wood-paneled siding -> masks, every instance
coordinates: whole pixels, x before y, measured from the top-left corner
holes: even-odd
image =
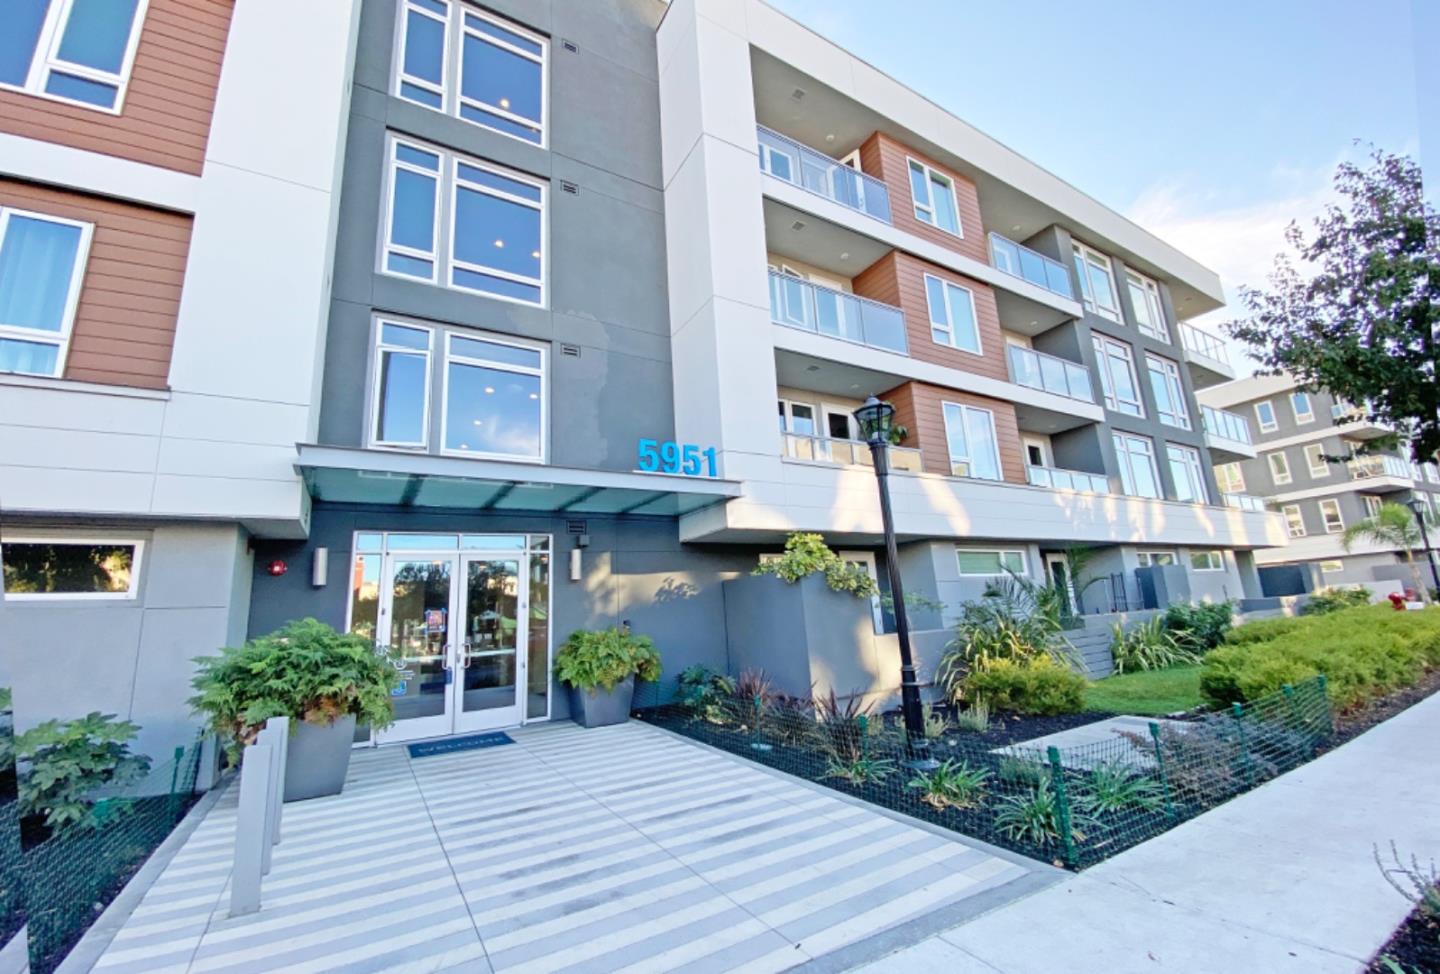
[[[1009,382],[1004,343],[994,293],[988,285],[938,267],[899,251],[892,251],[853,279],[855,294],[900,307],[904,314],[909,354],[915,359]],[[979,355],[933,341],[924,277],[927,273],[967,289],[972,293],[981,350]]]
[[[994,417],[1002,477],[1007,482],[1024,484],[1026,480],[1021,441],[1013,405],[1007,402],[982,397],[959,391],[917,382],[910,382],[889,391],[882,397],[896,407],[895,422],[907,427],[908,435],[902,445],[922,450],[923,469],[927,472],[950,475],[949,451],[942,403],[947,401],[989,410]]]
[[[94,226],[63,377],[67,379],[157,389],[166,387],[192,225],[191,217],[131,204],[9,180],[0,180],[0,205],[88,222]]]
[[[987,264],[989,259],[976,186],[972,181],[884,134],[876,132],[860,147],[861,170],[885,183],[890,198],[893,222],[896,227]],[[962,236],[957,236],[915,218],[907,156],[927,165],[953,180]]]
[[[121,110],[118,115],[13,90],[0,90],[0,131],[199,175],[202,166],[234,0],[150,0]]]

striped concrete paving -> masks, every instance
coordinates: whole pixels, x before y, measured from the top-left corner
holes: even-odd
[[[342,795],[285,806],[283,831],[258,915],[226,917],[237,789],[222,797],[155,882],[92,969],[99,974],[206,974],[422,972],[760,972],[789,970],[862,942],[893,938],[926,917],[952,916],[970,901],[987,906],[1034,888],[1038,868],[641,724],[633,723],[588,731],[567,723],[512,730],[517,744],[411,760],[403,747],[356,751]]]

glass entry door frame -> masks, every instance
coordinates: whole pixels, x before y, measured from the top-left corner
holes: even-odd
[[[466,552],[460,555],[455,592],[457,625],[453,630],[453,654],[450,707],[454,720],[453,732],[460,733],[518,725],[524,722],[524,703],[528,677],[528,661],[524,650],[528,645],[529,604],[528,589],[528,552]],[[503,600],[505,578],[514,581],[513,612],[507,613],[490,608],[479,609],[480,605],[504,604],[498,599],[494,602],[476,602],[476,596],[484,597],[484,591],[471,590],[477,574],[498,565]],[[509,703],[495,702],[495,698],[502,697],[505,684],[490,688],[474,685],[483,682],[487,671],[505,676],[508,668]],[[476,696],[475,706],[471,706],[471,694]]]

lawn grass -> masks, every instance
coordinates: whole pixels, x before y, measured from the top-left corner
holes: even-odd
[[[1091,683],[1085,694],[1086,710],[1135,715],[1161,715],[1192,709],[1205,703],[1200,690],[1200,665],[1191,665],[1153,671],[1143,671],[1110,677]]]

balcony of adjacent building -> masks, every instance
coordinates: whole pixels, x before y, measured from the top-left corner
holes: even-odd
[[[1201,411],[1206,444],[1215,462],[1225,463],[1254,458],[1258,455],[1246,418],[1236,413],[1202,404]]]
[[[1228,350],[1224,339],[1189,322],[1181,321],[1179,327],[1185,359],[1190,368],[1192,379],[1196,388],[1203,388],[1235,379],[1236,373],[1230,361]]]
[[[1388,454],[1359,455],[1347,462],[1346,468],[1355,489],[1370,493],[1387,493],[1408,490],[1413,487],[1417,479],[1423,479],[1423,471],[1407,460]]]
[[[1353,405],[1342,400],[1336,400],[1331,404],[1330,413],[1337,434],[1353,440],[1366,441],[1388,436],[1394,433],[1394,429],[1371,417],[1369,404]]]

